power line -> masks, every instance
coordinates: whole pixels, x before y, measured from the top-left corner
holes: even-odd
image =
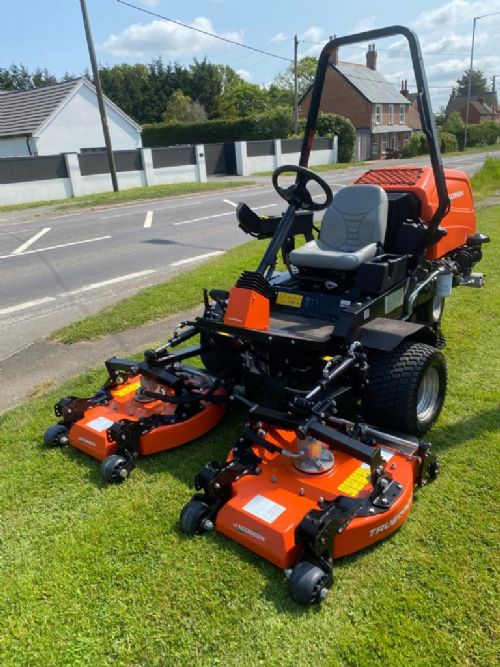
[[[457,53],[441,51],[439,52],[432,52],[422,51],[422,54],[428,56],[443,56],[441,55],[459,57],[470,55],[466,52],[457,52]],[[410,52],[407,50],[384,48],[377,47],[377,51],[386,52],[391,54],[398,55],[404,54],[405,55]],[[305,40],[298,40],[302,43],[321,46],[324,46],[325,42],[316,42]],[[342,47],[343,48],[358,49],[365,50],[366,47],[362,46],[351,45],[347,45]],[[493,54],[482,54],[483,57],[487,55],[495,55]]]
[[[177,20],[167,17],[130,3],[123,0],[115,0],[120,4],[124,5],[160,19],[179,25],[183,27],[211,37],[240,47],[272,57],[289,62],[293,62],[293,60],[261,49],[244,44],[216,34],[211,33],[202,29],[194,27]]]

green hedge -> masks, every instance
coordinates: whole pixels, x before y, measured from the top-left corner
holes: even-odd
[[[293,118],[290,110],[279,107],[273,112],[235,120],[215,120],[193,123],[179,123],[165,124],[159,123],[144,125],[142,136],[144,147],[151,147],[168,146],[182,144],[199,144],[238,141],[248,141],[288,137],[293,130]]]

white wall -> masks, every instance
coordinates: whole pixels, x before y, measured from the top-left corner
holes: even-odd
[[[0,184],[0,205],[8,205],[28,202],[45,201],[68,198],[72,196],[72,186],[69,178],[61,178],[57,179],[52,179],[5,184]]]
[[[38,155],[50,155],[69,152],[80,152],[81,148],[105,147],[96,94],[83,84],[78,91],[56,115],[36,139],[36,148]],[[124,118],[110,105],[106,102],[106,111],[108,119],[113,150],[119,150],[140,148],[142,143],[140,132]]]
[[[21,137],[23,138],[0,139],[0,157],[19,157],[30,156],[30,154],[25,137]]]

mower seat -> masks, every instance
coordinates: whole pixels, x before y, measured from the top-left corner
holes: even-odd
[[[310,242],[290,253],[290,261],[297,267],[351,271],[357,269],[361,264],[374,258],[383,244],[386,232],[388,212],[388,200],[386,192],[378,185],[359,185],[345,187],[336,193],[323,218],[318,239]]]

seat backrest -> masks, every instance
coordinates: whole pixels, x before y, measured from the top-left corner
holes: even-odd
[[[320,229],[319,239],[336,251],[353,252],[373,243],[383,243],[386,232],[388,212],[388,200],[386,192],[379,186],[375,185],[358,185],[345,186],[334,195],[332,202],[326,211]]]

